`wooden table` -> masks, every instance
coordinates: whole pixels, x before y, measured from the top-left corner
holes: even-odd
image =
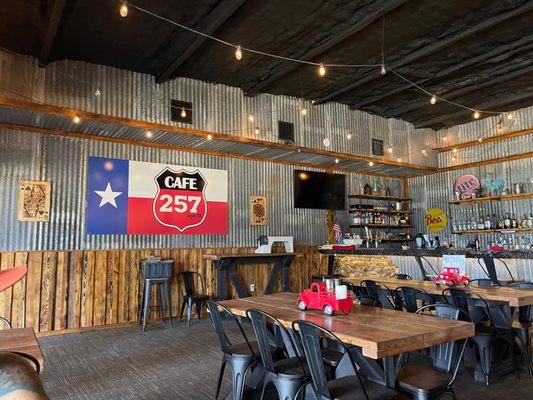
[[[26,358],[30,358],[34,362],[33,366],[37,368],[37,372],[42,373],[44,370],[44,358],[35,334],[33,328],[16,328],[18,329],[4,330],[0,331],[0,351],[20,354],[26,356]]]
[[[217,300],[224,300],[228,298],[228,288],[227,283],[229,278],[233,284],[238,295],[241,298],[249,296],[240,278],[238,277],[236,268],[237,264],[264,264],[273,263],[274,265],[270,273],[269,279],[263,294],[271,294],[275,284],[281,271],[281,286],[283,291],[290,291],[290,266],[296,256],[300,256],[300,253],[243,253],[241,254],[204,254],[203,259],[212,261],[217,271]]]
[[[355,304],[353,309],[349,315],[336,315],[332,317],[325,316],[321,311],[315,310],[300,311],[296,305],[297,294],[291,293],[282,293],[224,301],[220,302],[236,315],[244,317],[247,309],[256,308],[269,313],[278,318],[285,327],[291,328],[292,321],[300,319],[318,324],[330,330],[346,343],[357,347],[353,354],[360,366],[369,377],[393,387],[395,378],[400,366],[394,357],[404,353],[425,348],[434,345],[467,338],[473,336],[475,332],[474,325],[468,322],[448,320],[424,315],[419,315]],[[376,362],[377,359],[383,359],[383,366]]]
[[[533,305],[533,290],[529,290],[500,286],[487,287],[483,286],[472,286],[472,289],[488,301],[498,301],[507,303],[511,306],[515,307],[529,305]],[[411,280],[402,280],[391,278],[366,277],[361,279],[361,281],[366,279],[376,281],[377,283],[381,283],[393,290],[397,287],[402,286],[407,286],[417,288],[425,291],[431,294],[441,294],[446,287],[446,286],[437,287],[435,283],[429,281]],[[357,284],[360,282],[351,282]],[[460,288],[463,286],[457,286]]]

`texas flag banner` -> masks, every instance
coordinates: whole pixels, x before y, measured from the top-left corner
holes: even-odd
[[[227,171],[186,166],[169,165],[108,158],[89,157],[88,168],[87,201],[87,234],[228,234],[228,204]]]

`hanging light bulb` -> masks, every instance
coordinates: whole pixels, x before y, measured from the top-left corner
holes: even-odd
[[[208,134],[207,136],[207,140],[212,140],[213,138],[211,134]]]
[[[350,140],[352,139],[352,134],[350,133],[349,132],[346,136],[347,139]]]
[[[453,150],[453,153],[457,153],[457,148],[453,148],[452,152]]]
[[[81,120],[79,116],[77,115],[75,115],[72,120],[74,122],[72,123],[78,124],[82,121]]]
[[[436,95],[432,95],[430,99],[430,103],[433,105],[436,104],[437,100],[437,96]]]
[[[299,149],[298,147],[297,152],[300,153],[301,151],[300,147]]]
[[[371,161],[367,164],[371,167],[374,166],[374,162]]]
[[[447,142],[448,141],[448,137],[446,136],[444,136],[443,139],[444,142]]]
[[[452,157],[452,161],[455,161],[457,158],[454,154]]]
[[[393,150],[393,148],[392,147],[388,147],[387,151],[388,151],[389,154],[392,154]]]
[[[339,159],[337,157],[335,160],[336,165],[337,164],[339,163]]]
[[[257,136],[260,132],[259,128],[257,126],[254,131],[254,132]]]
[[[240,61],[242,59],[243,55],[242,50],[240,45],[239,44],[236,48],[235,54],[235,58]]]
[[[473,115],[474,119],[479,119],[481,115],[479,111],[476,110]]]
[[[254,120],[255,118],[253,113],[251,113],[248,115],[248,119],[250,122],[254,122]]]
[[[507,114],[507,119],[510,121],[514,119],[514,113],[511,112]]]
[[[482,140],[483,140],[481,136],[478,137],[478,142],[482,142]]]
[[[119,10],[120,15],[124,18],[127,17],[128,13],[128,6],[126,1],[122,1],[122,3]]]
[[[145,133],[145,137],[149,139],[149,138],[153,137],[153,133],[150,131],[146,131]]]
[[[323,63],[320,63],[318,70],[318,75],[322,77],[326,75],[326,69]]]
[[[381,66],[380,71],[381,75],[385,75],[387,72],[386,68],[384,64],[381,64]]]
[[[427,152],[424,148],[422,151],[422,154],[425,156],[427,156]]]
[[[301,110],[300,111],[302,116],[306,116],[308,111],[305,107],[301,107]]]
[[[329,147],[331,144],[331,142],[329,138],[324,138],[323,140],[323,144],[325,147]]]
[[[101,94],[100,87],[97,87],[94,93],[95,97],[99,97]]]
[[[186,118],[187,116],[187,114],[185,108],[182,107],[180,115],[182,118]]]
[[[496,125],[497,130],[500,131],[502,130],[502,121],[500,120]]]
[[[397,159],[398,162],[402,162],[402,159],[400,158]]]

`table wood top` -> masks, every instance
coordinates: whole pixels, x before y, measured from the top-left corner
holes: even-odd
[[[10,330],[4,330],[0,331],[0,351],[21,353],[30,355],[37,360],[40,366],[40,373],[44,372],[44,358],[33,328],[17,328]]]
[[[235,315],[244,316],[247,309],[256,308],[271,314],[280,320],[283,325],[290,329],[293,320],[304,320],[318,324],[331,331],[347,344],[352,344],[362,348],[363,355],[375,359],[421,349],[434,345],[473,336],[475,332],[474,325],[468,322],[448,320],[434,317],[384,309],[356,304],[349,315],[335,315],[331,317],[326,316],[319,310],[300,311],[296,304],[297,294],[285,292],[282,293],[222,301],[220,303],[226,306]]]
[[[302,253],[283,253],[238,253],[230,254],[232,253],[220,254],[204,254],[203,257],[205,259],[214,261],[223,259],[236,258],[258,258],[275,257],[302,256]]]
[[[506,302],[515,307],[533,304],[533,290],[528,290],[515,288],[495,286],[491,287],[477,286],[474,285],[470,288],[487,300],[494,301],[501,301]],[[443,290],[448,287],[442,285],[439,287],[434,283],[429,281],[411,280],[401,280],[393,278],[386,278],[369,277],[365,278],[360,278],[359,282],[366,279],[375,281],[384,284],[392,290],[400,286],[408,286],[420,289],[432,294],[441,294]],[[457,288],[463,288],[468,290],[469,287],[461,286],[457,286]]]

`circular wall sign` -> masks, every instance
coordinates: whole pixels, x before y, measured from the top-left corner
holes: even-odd
[[[469,197],[476,193],[476,192],[480,187],[480,182],[477,176],[470,174],[465,174],[456,179],[453,186],[454,193],[458,192],[460,196],[467,196]]]
[[[433,208],[428,210],[424,218],[424,222],[428,230],[432,232],[437,233],[443,230],[447,223],[447,215],[442,209],[438,208]]]

